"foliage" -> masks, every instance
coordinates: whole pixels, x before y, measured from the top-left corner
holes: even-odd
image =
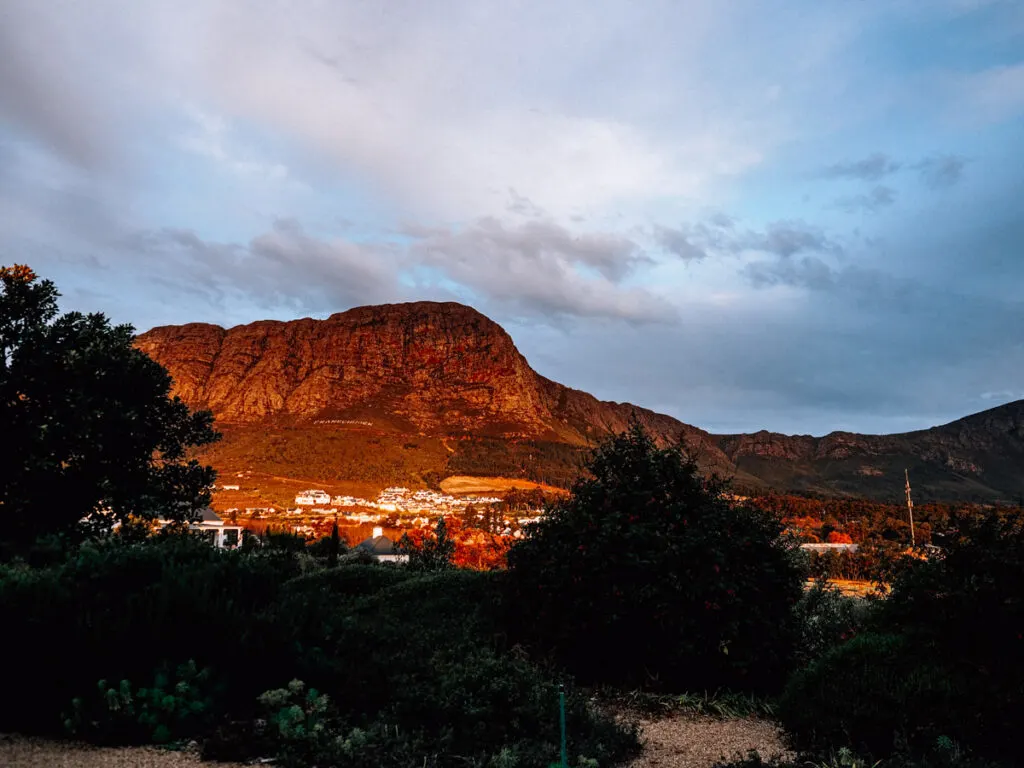
[[[494,570],[506,567],[506,558],[510,545],[510,537],[493,534],[467,525],[461,518],[451,517],[444,519],[445,547],[450,545],[452,549],[450,559],[446,564],[438,547],[440,540],[436,526],[434,531],[424,528],[414,529],[406,532],[398,544],[399,551],[410,553],[410,567],[416,570],[442,570],[447,567],[470,568],[480,570]]]
[[[866,619],[867,605],[861,600],[843,596],[840,591],[823,580],[819,580],[805,592],[794,608],[800,635],[798,643],[798,660],[803,666],[819,658],[829,651],[857,635],[863,628]]]
[[[660,449],[636,422],[626,432],[608,439],[594,454],[587,477],[576,483],[569,498],[549,506],[547,513],[509,553],[512,605],[519,609],[525,639],[536,647],[549,648],[569,669],[590,681],[695,690],[729,687],[739,690],[765,689],[778,685],[792,658],[795,635],[792,607],[801,594],[802,577],[799,562],[776,517],[748,506],[733,506],[723,495],[723,484],[700,478],[696,465],[676,447]]]
[[[780,701],[780,719],[799,746],[824,749],[830,745],[848,745],[878,755],[890,755],[902,741],[918,745],[929,743],[941,734],[956,734],[961,728],[957,722],[961,715],[956,708],[960,681],[954,680],[946,669],[921,656],[909,639],[901,635],[867,633],[860,635],[833,650],[792,677]]]
[[[546,766],[558,753],[558,676],[509,649],[504,625],[502,572],[447,571],[424,574],[389,565],[341,565],[301,575],[298,554],[271,550],[222,552],[187,537],[165,536],[134,545],[115,540],[86,547],[63,563],[35,569],[23,565],[0,567],[0,610],[14,628],[6,648],[20,661],[8,671],[7,683],[35,693],[30,700],[0,700],[0,729],[46,734],[59,728],[71,697],[81,698],[77,716],[67,715],[84,739],[134,742],[153,737],[178,739],[186,733],[204,741],[206,755],[236,759],[273,755],[280,763],[366,766],[451,766],[500,764]],[[186,647],[203,673],[196,691],[180,690],[173,680],[174,713],[189,711],[188,702],[203,699],[201,723],[184,727],[169,714],[169,733],[140,730],[140,701],[164,702],[162,681],[141,691],[132,683],[105,687],[101,698],[82,696],[99,679],[137,681],[152,675],[154,659],[179,657]],[[586,695],[569,686],[567,712],[571,753],[609,764],[637,750],[636,734],[593,709]],[[303,691],[280,694],[289,679],[305,681]],[[61,637],[61,653],[53,654],[52,638]]]
[[[454,567],[455,543],[448,533],[448,521],[442,516],[437,522],[433,536],[425,535],[419,531],[404,534],[396,546],[398,553],[408,555],[407,567],[411,570],[427,572],[444,571]]]
[[[801,745],[817,749],[833,744],[846,744],[886,758],[906,747],[914,760],[941,736],[965,745],[982,758],[1013,760],[1017,750],[1017,725],[1024,715],[1024,518],[1004,511],[986,514],[954,512],[943,538],[943,550],[924,560],[918,554],[891,560],[884,578],[892,584],[889,596],[876,604],[867,617],[868,632],[831,651],[792,678],[781,701],[782,720]]]
[[[83,547],[60,564],[42,568],[0,566],[0,613],[11,630],[4,635],[5,652],[19,663],[7,665],[7,684],[37,693],[26,700],[0,699],[0,723],[5,729],[48,732],[61,727],[60,712],[72,698],[95,687],[96,679],[145,681],[160,660],[191,656],[200,668],[213,667],[219,681],[228,685],[222,705],[254,706],[255,696],[264,689],[252,669],[274,671],[266,662],[288,641],[261,614],[273,603],[284,582],[300,572],[295,558],[282,553],[219,551],[191,537],[159,537],[142,544],[125,544],[115,540]]]
[[[677,694],[661,694],[640,690],[623,692],[611,689],[601,691],[601,697],[613,705],[620,705],[632,712],[640,712],[657,718],[673,714],[697,715],[731,719],[752,717],[773,718],[775,714],[775,704],[770,698],[724,690]]]
[[[136,689],[128,680],[121,680],[119,685],[109,685],[106,680],[100,680],[93,698],[77,697],[72,701],[72,712],[64,720],[65,728],[74,736],[101,743],[154,743],[163,744],[200,734],[210,726],[213,709],[213,696],[210,689],[210,669],[197,669],[195,662],[191,661],[178,666],[175,676],[170,675],[166,665],[156,672],[153,685]]]
[[[332,709],[329,697],[312,688],[307,691],[303,681],[293,679],[286,688],[266,691],[258,699],[266,713],[266,739],[274,746],[279,763],[284,766],[306,766],[311,758],[315,760],[322,759],[332,745]]]
[[[188,518],[209,501],[214,471],[186,458],[187,449],[217,440],[209,412],[192,413],[180,399],[170,397],[171,378],[165,369],[133,346],[133,329],[128,325],[112,326],[103,314],[58,313],[58,292],[51,281],[39,279],[27,266],[0,267],[0,431],[6,445],[16,446],[18,459],[0,463],[0,508],[4,513],[0,531],[0,554],[24,553],[42,534],[54,533],[75,541],[88,533],[111,530],[113,523],[133,517]]]

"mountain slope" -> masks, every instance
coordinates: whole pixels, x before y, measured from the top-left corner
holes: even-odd
[[[625,403],[606,402],[539,376],[517,350],[510,336],[497,324],[471,308],[455,303],[418,302],[351,309],[323,320],[263,321],[227,329],[205,323],[155,328],[137,337],[137,346],[171,370],[177,393],[193,407],[212,410],[227,439],[212,455],[222,463],[260,463],[282,473],[307,476],[310,464],[326,467],[319,472],[339,479],[359,466],[360,479],[431,481],[447,474],[504,473],[563,483],[571,478],[585,449],[604,434],[624,429],[632,415],[662,442],[682,440],[705,468],[734,478],[740,486],[888,497],[900,494],[903,467],[909,467],[925,496],[997,498],[1024,492],[1024,401],[936,428],[902,435],[870,436],[839,432],[820,438],[767,434],[715,436],[673,418]],[[375,462],[388,467],[370,471]]]

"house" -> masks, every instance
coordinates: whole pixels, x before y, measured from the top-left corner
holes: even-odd
[[[382,527],[373,527],[372,536],[359,543],[356,547],[356,549],[367,551],[375,555],[377,559],[383,562],[408,562],[408,555],[398,553],[392,540],[384,536]]]
[[[237,484],[226,484],[221,486],[221,489],[225,491],[239,491],[241,487]]]
[[[802,543],[799,548],[810,551],[822,553],[829,551],[843,551],[856,552],[858,548],[858,544],[842,543]]]
[[[241,545],[242,539],[242,530],[240,526],[225,526],[223,520],[209,507],[204,507],[200,512],[200,519],[189,526],[191,530],[201,533],[217,549],[234,549]],[[172,521],[160,518],[157,522],[159,529],[169,525]]]
[[[331,501],[331,496],[324,491],[315,489],[303,491],[296,495],[295,502],[298,505],[310,506],[317,505],[330,505]]]

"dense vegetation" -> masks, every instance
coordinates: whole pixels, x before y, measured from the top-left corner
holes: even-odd
[[[0,553],[23,551],[44,534],[76,541],[89,532],[102,532],[132,516],[186,519],[207,502],[214,471],[184,457],[187,449],[217,440],[209,413],[192,413],[180,399],[169,397],[171,380],[166,370],[132,346],[133,332],[131,326],[112,326],[102,314],[58,313],[57,290],[51,281],[39,279],[27,266],[0,267],[0,435],[10,452],[0,464]]]
[[[677,447],[659,448],[637,423],[626,432],[608,439],[596,452],[586,476],[573,487],[571,496],[550,506],[544,518],[530,528],[530,536],[509,553],[510,579],[524,623],[532,628],[534,646],[552,650],[560,661],[586,680],[675,688],[728,686],[764,690],[779,684],[791,661],[794,627],[792,608],[800,596],[803,579],[793,547],[784,539],[778,519],[752,507],[731,505],[722,495],[723,485],[701,477],[696,466]]]
[[[579,684],[647,689],[708,712],[777,712],[800,755],[798,765],[945,768],[1017,764],[1016,726],[1024,717],[1024,518],[1008,509],[935,509],[926,534],[942,548],[909,550],[897,524],[882,516],[825,514],[815,536],[856,540],[892,592],[863,603],[844,598],[821,582],[800,596],[806,569],[795,552],[794,520],[814,519],[798,504],[735,505],[676,448],[659,449],[638,424],[601,444],[567,498],[550,501],[546,515],[508,554],[508,570],[463,570],[456,543],[466,521],[453,519],[403,540],[408,565],[379,564],[366,552],[345,550],[336,532],[311,546],[295,535],[270,532],[235,551],[217,551],[179,524],[153,536],[137,521],[158,514],[183,517],[205,497],[212,472],[182,458],[185,447],[213,438],[208,416],[191,414],[168,395],[166,374],[125,351],[126,333],[97,316],[56,318],[53,287],[24,268],[5,269],[0,316],[1,416],[20,458],[3,469],[0,506],[7,546],[0,550],[0,615],[4,617],[8,696],[0,697],[0,731],[71,735],[100,743],[176,743],[197,738],[212,758],[272,756],[283,766],[472,766],[482,768],[549,765],[559,755],[559,688],[566,686],[569,752],[574,766],[612,766],[637,752],[637,732],[606,715]],[[133,384],[133,390],[80,381],[85,365]],[[49,504],[24,478],[52,486],[69,508]],[[111,510],[103,525],[78,524],[100,504]],[[753,755],[733,768],[764,765]],[[120,439],[134,425],[140,436]]]

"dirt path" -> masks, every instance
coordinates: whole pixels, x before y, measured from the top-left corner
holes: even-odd
[[[202,762],[196,755],[183,752],[174,752],[145,747],[133,748],[101,748],[68,742],[55,742],[16,736],[0,735],[0,765],[4,768],[197,768],[202,765],[206,768],[244,768],[239,764]]]
[[[677,715],[653,720],[641,720],[643,751],[627,768],[710,768],[718,761],[746,755],[750,749],[756,749],[765,760],[778,756],[786,756],[787,752],[778,727],[773,723],[758,719],[721,719],[709,717]]]
[[[644,750],[627,768],[710,768],[720,760],[746,755],[749,750],[756,749],[766,759],[787,754],[776,725],[759,719],[723,719],[678,715],[652,720],[640,720]],[[167,751],[150,748],[101,748],[68,742],[57,742],[0,734],[0,765],[4,768],[215,768],[243,768],[241,764],[201,762],[195,754]]]

